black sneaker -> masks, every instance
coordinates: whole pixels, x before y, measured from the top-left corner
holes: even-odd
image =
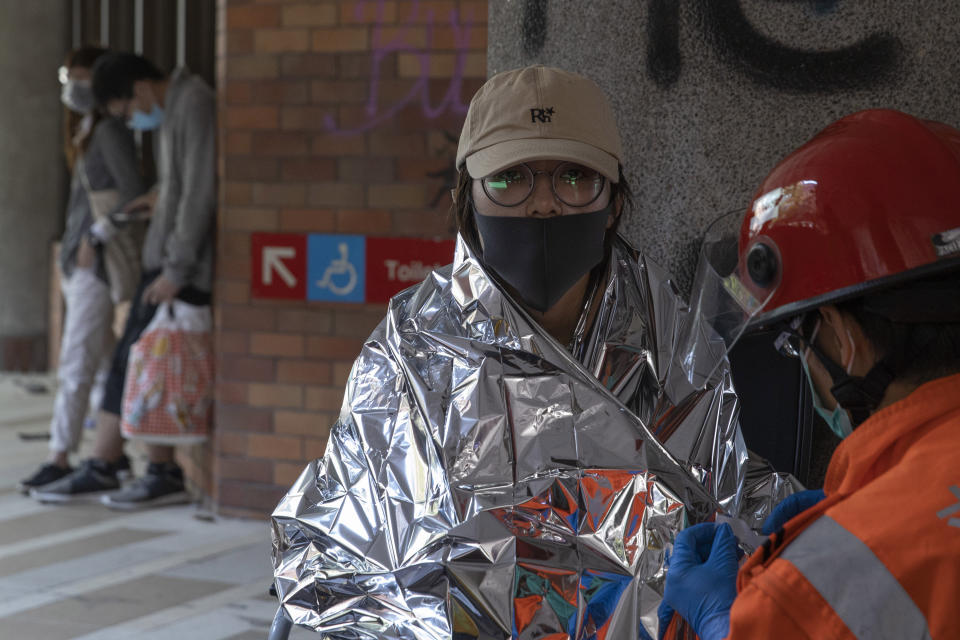
[[[122,483],[133,477],[130,460],[128,456],[123,453],[120,458],[115,462],[113,464],[118,480]]]
[[[57,481],[45,486],[30,490],[30,496],[44,503],[66,503],[78,500],[98,497],[109,491],[114,491],[120,488],[120,484],[115,465],[94,459],[89,459],[84,461],[77,470]]]
[[[18,484],[18,488],[24,495],[28,495],[32,489],[42,487],[52,483],[68,475],[75,470],[71,467],[62,467],[52,463],[44,463],[34,474],[22,480]]]
[[[159,506],[190,503],[191,498],[185,487],[182,469],[174,463],[150,463],[144,476],[135,480],[127,487],[120,491],[101,496],[100,500],[107,507],[120,510],[133,510]]]

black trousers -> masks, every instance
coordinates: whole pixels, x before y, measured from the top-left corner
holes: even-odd
[[[121,415],[123,394],[130,349],[153,319],[157,306],[144,303],[142,298],[146,288],[160,275],[160,271],[144,272],[131,302],[130,312],[126,321],[123,333],[114,351],[110,369],[105,385],[101,410],[117,416]],[[187,285],[177,295],[177,299],[192,305],[210,305],[211,293]]]

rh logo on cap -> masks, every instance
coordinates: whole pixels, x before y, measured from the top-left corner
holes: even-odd
[[[531,108],[530,111],[532,124],[538,122],[547,123],[551,122],[552,115],[554,114],[554,107],[544,109],[540,108]]]

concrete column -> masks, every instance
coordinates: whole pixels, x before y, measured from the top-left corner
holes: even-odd
[[[0,2],[0,75],[6,88],[0,104],[0,370],[37,370],[46,368],[46,338],[48,322],[51,244],[61,231],[65,198],[65,164],[61,150],[61,110],[56,70],[63,60],[70,39],[69,6],[65,0],[40,2]]]

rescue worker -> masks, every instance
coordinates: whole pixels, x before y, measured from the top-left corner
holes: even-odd
[[[739,229],[736,268],[724,270],[705,249],[695,287],[701,287],[701,300],[727,300],[704,310],[728,349],[744,328],[781,325],[777,348],[801,358],[814,393],[816,409],[843,439],[830,461],[823,492],[800,493],[777,509],[767,526],[771,537],[738,569],[736,542],[727,525],[699,524],[677,535],[660,612],[662,624],[676,610],[704,640],[832,638],[960,638],[960,415],[960,132],[951,127],[891,110],[869,110],[838,120],[782,161],[763,182]],[[679,626],[675,617],[666,637]]]

